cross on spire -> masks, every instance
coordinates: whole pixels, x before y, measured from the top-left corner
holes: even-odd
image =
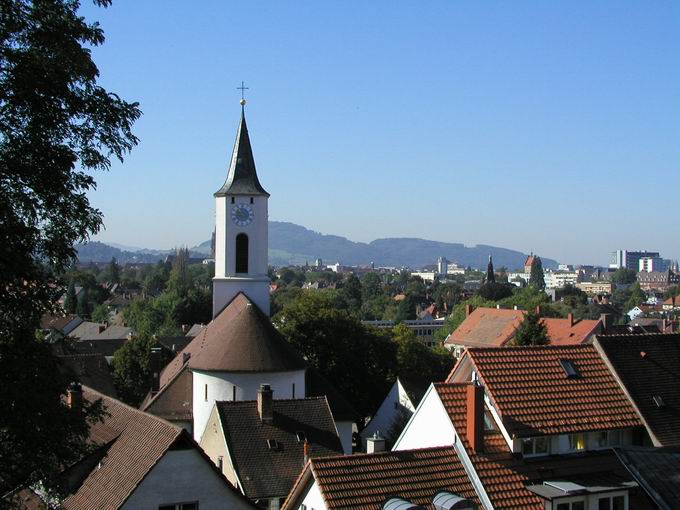
[[[249,90],[249,87],[245,87],[243,80],[240,87],[236,87],[238,88],[236,89],[241,91],[241,100],[240,102],[242,106],[245,105],[246,100],[245,99],[245,90]]]

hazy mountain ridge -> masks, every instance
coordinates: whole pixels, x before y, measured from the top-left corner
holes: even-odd
[[[460,243],[450,243],[414,238],[381,238],[368,243],[355,242],[340,236],[322,234],[292,223],[271,221],[269,225],[269,260],[271,265],[312,264],[319,257],[325,264],[340,263],[346,265],[367,265],[373,262],[377,266],[386,266],[419,268],[425,265],[434,264],[439,256],[444,256],[450,261],[466,267],[485,268],[490,254],[494,257],[495,268],[504,266],[511,270],[522,267],[527,255],[518,251],[486,245],[468,247]],[[113,256],[121,263],[153,263],[163,258],[173,250],[142,250],[136,251],[122,250],[104,243],[95,241],[77,247],[80,262],[109,262]],[[210,256],[211,240],[206,241],[189,249],[192,256]],[[542,257],[544,267],[557,267],[557,261]]]

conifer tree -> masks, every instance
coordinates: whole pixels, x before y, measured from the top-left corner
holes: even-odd
[[[546,326],[541,320],[540,316],[533,312],[527,312],[525,315],[523,320],[515,331],[514,344],[520,346],[543,345],[549,344],[549,339]]]
[[[534,262],[531,267],[529,285],[537,289],[542,290],[545,288],[545,283],[544,274],[540,257],[535,256]]]
[[[77,298],[75,289],[75,285],[72,280],[69,284],[68,288],[64,302],[64,309],[67,313],[72,314],[76,313],[77,303]]]

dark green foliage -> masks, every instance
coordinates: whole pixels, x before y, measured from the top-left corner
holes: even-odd
[[[442,347],[431,349],[417,339],[415,332],[402,323],[393,328],[392,337],[397,345],[397,375],[407,379],[434,382],[444,381],[453,367],[454,359],[449,351]]]
[[[74,244],[85,240],[102,226],[102,213],[89,204],[88,193],[95,187],[94,172],[109,169],[111,157],[119,159],[138,142],[130,128],[140,114],[138,107],[106,91],[97,84],[98,70],[91,58],[92,47],[102,44],[104,37],[99,24],[88,24],[79,14],[79,2],[62,0],[1,0],[0,6],[0,231],[0,368],[3,390],[0,394],[0,495],[22,484],[42,480],[45,491],[55,489],[55,474],[82,454],[89,422],[98,416],[96,408],[85,406],[82,413],[69,412],[62,399],[69,381],[61,377],[50,351],[34,338],[41,317],[64,291],[63,283],[55,277],[70,267],[75,255]],[[109,5],[107,0],[98,0],[98,5]]]
[[[84,287],[78,297],[76,309],[76,314],[80,317],[84,319],[89,318],[91,313],[88,290]]]
[[[109,279],[110,283],[116,284],[121,282],[120,274],[120,267],[117,262],[115,257],[112,257],[111,261],[109,265]]]
[[[91,319],[93,322],[102,323],[109,321],[110,315],[109,310],[107,306],[103,304],[98,304],[94,309],[91,315]]]
[[[364,415],[374,412],[389,388],[391,379],[396,370],[396,344],[387,337],[376,330],[368,330],[354,317],[345,310],[339,309],[331,293],[320,291],[303,292],[298,299],[287,304],[285,308],[273,317],[273,322],[290,343],[316,368]]]
[[[68,288],[64,302],[64,310],[68,313],[72,314],[76,313],[77,302],[77,298],[75,289],[75,285],[73,281],[71,281],[68,286]]]
[[[516,329],[513,344],[520,346],[543,345],[549,344],[549,339],[546,326],[541,320],[540,316],[533,312],[527,312],[524,317],[524,319]]]
[[[624,305],[623,309],[624,313],[637,306],[638,306],[646,301],[647,297],[640,287],[641,286],[637,282],[630,286],[629,292],[629,296],[627,300]]]
[[[461,300],[462,288],[458,283],[442,283],[436,282],[432,292],[432,297],[438,308],[445,313],[450,313],[454,306],[458,304]]]
[[[545,287],[545,283],[542,262],[539,256],[535,256],[535,260],[531,268],[529,283],[529,285],[536,289],[543,290]]]
[[[350,274],[344,280],[339,292],[340,296],[344,301],[348,309],[353,313],[359,314],[362,304],[362,286],[360,281],[354,274]]]
[[[115,353],[113,361],[114,381],[119,397],[125,402],[135,407],[139,405],[150,390],[152,381],[152,372],[150,364],[151,354],[151,349],[160,346],[152,336],[142,335],[129,340]],[[171,354],[162,348],[161,353],[161,367],[166,365],[172,358]]]
[[[513,295],[514,285],[506,283],[500,283],[490,282],[482,285],[477,293],[484,299],[492,301],[498,301],[509,297]]]
[[[617,284],[631,284],[637,281],[637,273],[633,270],[625,268],[619,268],[611,274],[611,279],[612,283]]]

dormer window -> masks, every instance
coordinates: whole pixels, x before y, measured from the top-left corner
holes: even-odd
[[[585,434],[581,433],[571,434],[568,436],[569,444],[569,451],[581,451],[585,450],[586,446]]]
[[[549,452],[549,438],[545,436],[538,437],[528,438],[522,439],[522,454],[525,456],[530,456],[547,455]]]
[[[655,395],[651,398],[653,398],[653,401],[658,408],[662,409],[665,407],[665,403],[663,399],[660,395]]]
[[[277,450],[279,446],[279,444],[277,440],[273,439],[267,439],[267,445],[270,450]]]

